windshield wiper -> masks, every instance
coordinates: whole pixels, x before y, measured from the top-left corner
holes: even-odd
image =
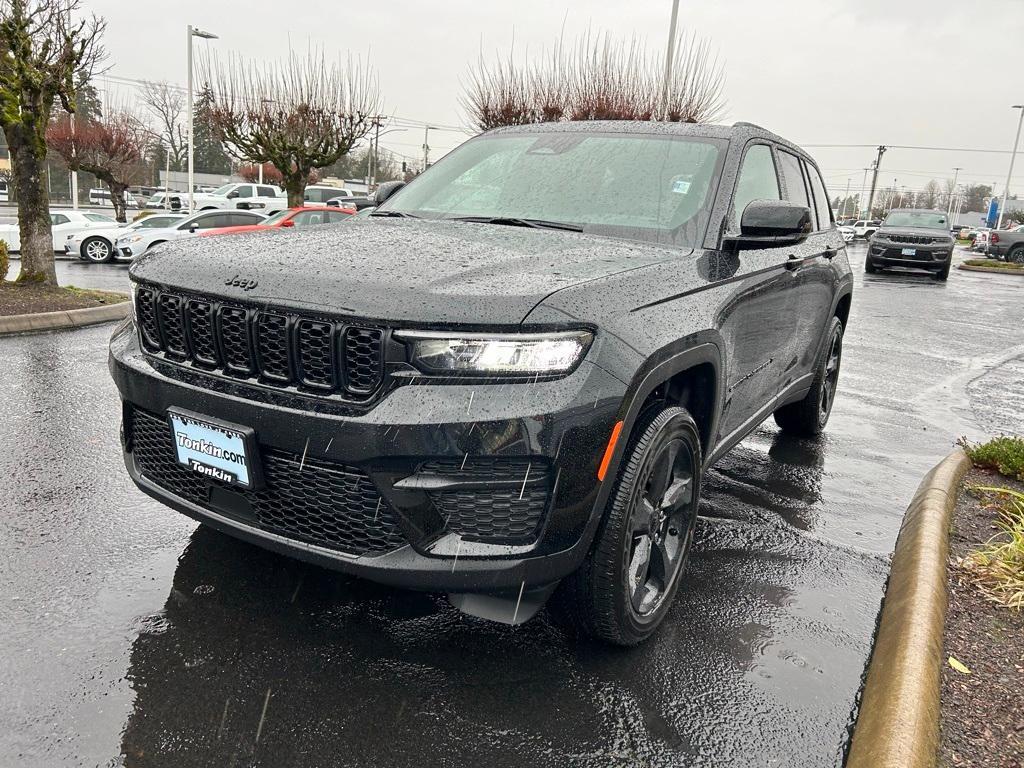
[[[370,213],[369,216],[374,217],[390,217],[413,218],[420,218],[415,215],[396,210],[377,210]]]
[[[547,229],[553,229],[577,232],[583,232],[583,226],[577,224],[528,218],[472,216],[452,217],[447,220],[475,223],[479,223]]]

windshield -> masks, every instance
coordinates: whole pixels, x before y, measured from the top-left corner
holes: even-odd
[[[218,196],[226,196],[230,190],[234,187],[234,183],[230,183],[221,186],[211,192],[210,194]]]
[[[945,214],[926,211],[893,211],[888,214],[883,222],[885,227],[911,227],[943,229],[947,229],[947,218]]]
[[[287,218],[292,214],[292,210],[286,209],[266,218],[265,220],[259,223],[262,225],[273,225],[278,223]]]
[[[717,139],[629,134],[554,131],[550,133],[490,136],[469,141],[392,197],[378,212],[392,211],[429,219],[472,217],[525,219],[579,226],[586,232],[677,245],[696,245],[706,228],[717,172],[726,143]]]

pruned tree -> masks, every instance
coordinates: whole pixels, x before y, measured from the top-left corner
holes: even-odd
[[[518,63],[511,53],[491,64],[481,57],[471,71],[461,103],[474,125],[482,131],[501,126],[567,120],[660,120],[672,122],[715,122],[724,112],[724,71],[709,43],[695,36],[680,34],[666,83],[663,54],[652,54],[638,38],[618,42],[606,35],[585,35],[569,47],[560,43],[532,64]]]
[[[77,18],[81,0],[0,0],[0,121],[9,145],[15,193],[19,202],[18,213],[21,247],[21,271],[17,281],[57,285],[49,210],[46,162],[46,133],[55,100],[68,112],[75,112],[77,85],[86,82],[105,54],[100,41],[106,24],[99,17]]]
[[[181,170],[184,165],[187,152],[187,128],[185,124],[185,116],[187,109],[187,98],[185,93],[180,87],[164,82],[147,81],[143,83],[140,93],[141,100],[156,121],[159,137],[170,157],[171,170]]]
[[[145,155],[150,145],[151,133],[136,117],[124,111],[90,122],[73,122],[69,117],[64,117],[52,124],[47,133],[47,140],[52,149],[60,155],[71,170],[89,172],[109,187],[116,218],[119,222],[127,222],[125,191],[132,185],[144,180],[148,174],[144,163]]]
[[[348,153],[355,144],[370,131],[380,101],[376,80],[369,69],[350,59],[345,68],[339,64],[327,65],[322,52],[310,51],[304,58],[292,53],[285,62],[263,64],[232,57],[223,65],[215,58],[204,61],[205,80],[211,84],[215,100],[211,112],[212,119],[229,152],[240,160],[255,163],[271,163],[280,170],[290,206],[303,205],[303,192],[314,170],[329,166]]]

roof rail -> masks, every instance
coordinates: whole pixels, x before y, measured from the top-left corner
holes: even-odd
[[[755,128],[761,130],[768,130],[764,128],[764,127],[754,123],[746,121],[740,121],[733,123],[732,127],[748,127]]]

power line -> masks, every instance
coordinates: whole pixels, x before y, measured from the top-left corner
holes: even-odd
[[[983,148],[933,147],[929,146],[901,145],[887,144],[886,147],[890,149],[899,149],[933,151],[986,153],[997,154],[1010,154],[1009,150],[1003,150]],[[874,144],[799,144],[799,146],[806,148],[829,148],[846,149],[875,148]]]

